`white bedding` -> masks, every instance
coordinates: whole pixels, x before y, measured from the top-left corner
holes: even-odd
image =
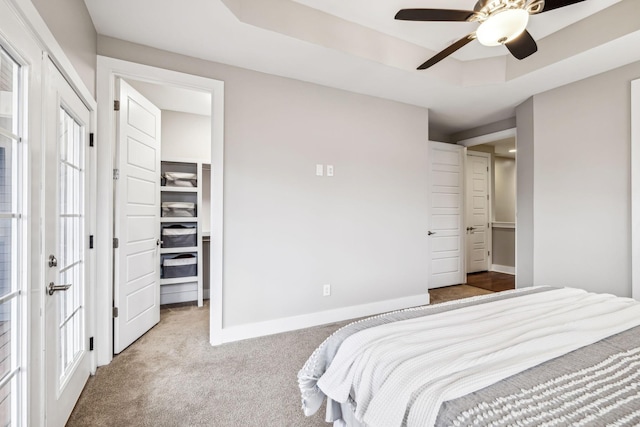
[[[536,365],[640,324],[640,304],[633,300],[609,295],[593,294],[580,290],[566,288],[444,312],[425,317],[395,322],[357,332],[345,340],[328,369],[318,382],[319,388],[328,396],[338,402],[346,402],[352,391],[357,401],[356,418],[371,427],[422,426],[433,425],[441,403],[471,393]]]

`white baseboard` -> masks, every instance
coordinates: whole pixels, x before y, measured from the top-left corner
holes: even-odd
[[[429,304],[430,299],[427,291],[423,294],[414,296],[353,306],[296,316],[223,328],[221,333],[223,343],[269,335],[316,326],[351,319],[379,314],[385,312]]]
[[[511,266],[506,266],[494,264],[492,264],[491,267],[491,271],[493,271],[507,274],[514,275],[516,274],[515,269],[515,267]]]

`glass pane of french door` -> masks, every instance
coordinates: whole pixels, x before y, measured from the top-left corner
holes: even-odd
[[[84,129],[62,106],[60,110],[59,169],[59,233],[58,237],[59,247],[59,284],[73,284],[66,292],[56,292],[59,317],[59,361],[60,383],[64,383],[65,378],[72,370],[76,361],[84,349],[84,290],[85,272],[84,229],[85,225],[84,200],[85,171],[84,166]]]
[[[15,425],[19,422],[18,411],[20,379],[19,375],[21,356],[19,301],[22,284],[20,274],[20,268],[23,240],[21,224],[22,194],[21,190],[23,169],[20,160],[20,148],[19,144],[21,131],[20,122],[23,106],[20,100],[21,87],[20,66],[1,45],[0,47],[0,425],[4,426]]]

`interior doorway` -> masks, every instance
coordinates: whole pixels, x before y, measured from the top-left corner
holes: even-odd
[[[114,252],[114,302],[123,315],[114,318],[114,353],[119,353],[162,320],[161,308],[178,305],[194,305],[208,311],[209,304],[204,305],[205,288],[208,293],[210,286],[203,278],[205,269],[209,270],[209,259],[204,257],[205,236],[210,236],[210,227],[205,226],[204,218],[210,217],[210,197],[204,194],[204,188],[210,190],[210,185],[204,186],[204,168],[211,168],[211,93],[128,78],[118,78],[116,82],[120,104],[116,117],[118,131],[115,160],[118,176],[115,185],[114,204],[115,208],[114,233],[120,241]]]
[[[465,205],[466,214],[467,282],[494,291],[514,288],[516,269],[516,181],[517,153],[515,129],[464,141],[463,145],[467,146],[467,179],[466,184],[467,201]],[[483,175],[488,179],[486,186],[482,179]]]
[[[211,235],[210,259],[202,260],[203,251],[201,244],[186,247],[186,255],[199,257],[200,267],[211,266],[209,293],[213,300],[210,312],[210,343],[215,344],[221,343],[222,305],[222,250],[223,228],[222,224],[223,200],[223,108],[224,84],[220,81],[99,56],[98,61],[98,101],[100,106],[99,129],[103,144],[98,144],[99,154],[104,163],[98,173],[99,192],[112,193],[115,187],[113,175],[118,167],[116,160],[117,146],[114,100],[117,100],[117,81],[124,80],[139,92],[143,92],[163,113],[166,122],[176,123],[194,118],[197,113],[189,110],[200,104],[192,95],[199,95],[208,99],[205,107],[208,123],[207,136],[197,146],[196,151],[188,153],[186,149],[193,145],[195,121],[178,131],[174,125],[164,130],[163,144],[159,156],[168,160],[169,166],[161,162],[159,178],[169,169],[181,176],[192,166],[196,181],[201,183],[203,174],[208,172],[212,183],[207,187],[208,195],[204,197],[202,186],[192,188],[160,186],[154,196],[160,204],[165,198],[172,204],[191,204],[200,217],[207,217],[208,230],[203,230],[201,218],[170,218],[157,224],[158,237],[155,243],[159,263],[163,263],[165,258],[174,257],[175,249],[164,245],[160,237],[165,228],[184,223],[197,224],[196,237],[201,241],[205,232]],[[97,317],[97,353],[98,365],[108,364],[113,356],[114,318],[116,313],[113,306],[115,280],[112,271],[115,265],[114,248],[110,245],[101,245],[98,255],[111,262],[102,264],[103,272],[98,276],[101,281],[97,300],[103,302]],[[196,294],[196,300],[202,301],[205,294],[204,285],[190,289],[196,280],[186,283],[181,273],[175,277],[161,277],[157,288],[161,304],[164,297],[171,298]],[[103,208],[98,207],[98,227],[104,235],[120,239],[115,233],[114,226],[120,213],[113,205],[113,201],[104,201]],[[172,289],[171,295],[160,295],[163,285]],[[204,276],[201,272],[187,277],[199,280]],[[213,207],[208,210],[202,208],[204,199]],[[193,264],[180,259],[175,265]],[[173,138],[174,143],[164,147],[165,142]],[[106,161],[113,158],[111,165]],[[190,198],[186,203],[182,198]],[[102,240],[110,242],[111,238]]]

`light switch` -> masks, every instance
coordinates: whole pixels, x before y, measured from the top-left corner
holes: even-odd
[[[316,167],[316,176],[323,176],[323,165],[321,164],[317,164]]]
[[[327,165],[327,176],[333,176],[334,174],[334,169],[333,165]]]

